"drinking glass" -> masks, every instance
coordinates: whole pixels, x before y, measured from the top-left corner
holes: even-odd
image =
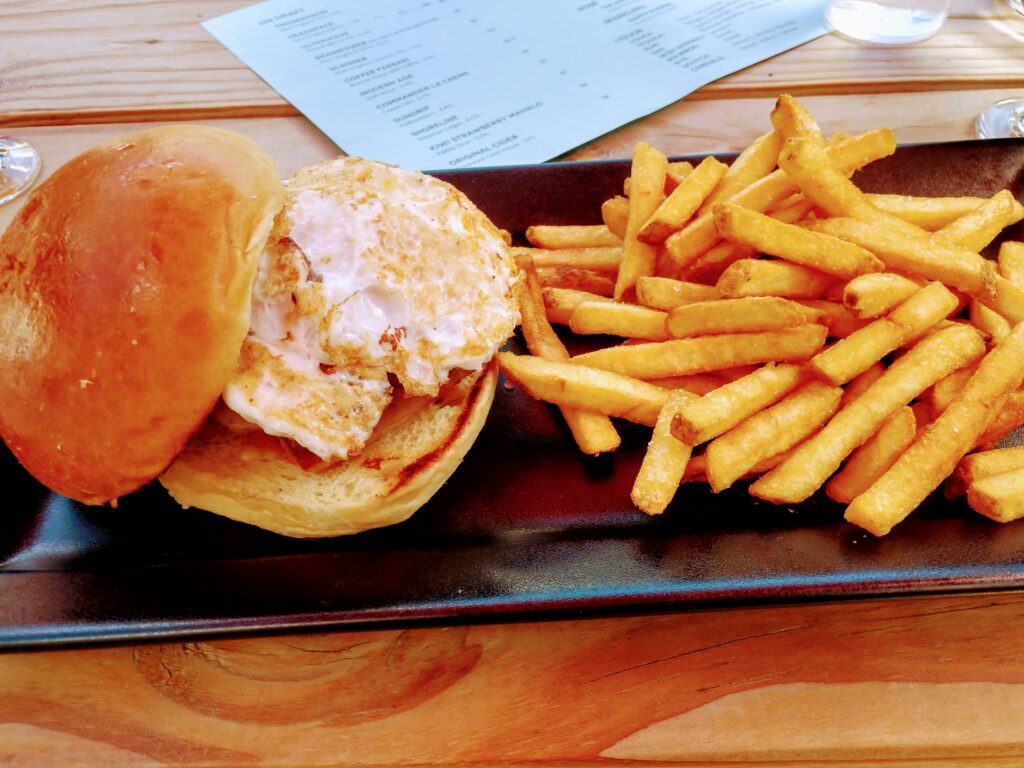
[[[20,139],[0,136],[0,205],[7,203],[26,191],[38,177],[41,167],[40,155],[30,144]]]
[[[900,45],[922,41],[934,35],[945,23],[950,7],[950,0],[830,0],[826,8],[826,18],[835,31],[845,37],[868,43]]]
[[[1024,138],[1024,97],[1017,97],[999,101],[986,109],[978,117],[976,123],[976,131],[979,138],[987,139],[992,138],[1006,138],[1019,137]],[[1024,0],[1007,0],[1010,7],[1024,17]]]

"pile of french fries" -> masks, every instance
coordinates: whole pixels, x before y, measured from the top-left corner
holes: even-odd
[[[845,519],[881,537],[945,482],[947,497],[965,495],[971,508],[997,521],[1024,517],[1024,449],[996,447],[1024,418],[1024,242],[1003,242],[995,262],[978,255],[1006,227],[1024,219],[1024,207],[1007,190],[992,197],[927,198],[864,193],[849,179],[857,169],[896,151],[891,129],[826,138],[802,104],[784,94],[770,115],[773,128],[727,165],[710,157],[697,164],[674,162],[646,143],[637,145],[623,193],[602,204],[603,225],[530,227],[525,234],[532,247],[513,248],[522,273],[522,328],[530,355],[499,354],[505,376],[535,398],[558,405],[582,452],[593,455],[614,451],[621,441],[611,417],[653,426],[653,434],[631,495],[636,507],[650,514],[663,513],[682,483],[705,480],[716,493],[747,478],[751,495],[778,504],[799,504],[823,487],[828,496],[846,506]],[[551,324],[565,325],[577,334],[607,334],[625,339],[621,344],[571,356]]]

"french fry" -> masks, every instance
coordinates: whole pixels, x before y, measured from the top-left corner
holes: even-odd
[[[673,433],[682,441],[692,445],[698,445],[719,436],[765,408],[779,401],[799,385],[802,375],[800,367],[795,365],[768,363],[748,375],[713,390],[697,400],[684,405],[672,425]]]
[[[806,500],[837,470],[844,459],[871,436],[891,414],[914,399],[937,380],[981,357],[985,349],[980,334],[966,326],[955,324],[925,337],[897,360],[861,396],[838,412],[821,430],[799,446],[787,460],[752,484],[750,490],[753,495],[774,503],[797,503]]]
[[[920,290],[886,316],[878,319],[816,355],[809,363],[809,369],[823,379],[835,385],[845,384],[887,354],[918,337],[945,318],[957,308],[958,299],[940,283],[932,283]]]
[[[1008,320],[1012,325],[1024,321],[1024,289],[1000,275],[996,274],[993,279],[993,286],[994,296],[982,294],[974,294],[983,304]],[[985,260],[987,266],[992,263]]]
[[[823,144],[823,138],[821,130],[817,123],[807,110],[793,97],[789,94],[782,94],[777,101],[775,107],[770,114],[771,123],[783,141],[792,137],[805,136]]]
[[[666,169],[666,178],[664,190],[665,194],[669,194],[691,174],[694,170],[694,166],[688,161],[674,161],[668,163]]]
[[[705,452],[707,477],[713,491],[717,493],[729,487],[759,462],[780,451],[786,450],[798,444],[830,418],[838,408],[842,392],[839,387],[832,387],[818,381],[809,381],[777,403],[755,414],[710,443]]]
[[[618,300],[631,293],[639,276],[654,274],[656,253],[653,247],[636,239],[637,235],[644,224],[658,207],[664,198],[664,188],[667,165],[667,159],[664,154],[644,142],[639,142],[634,150],[630,176],[632,183],[629,201],[629,213],[623,245],[623,256],[619,268],[613,295]]]
[[[669,389],[681,389],[698,396],[702,396],[728,383],[725,379],[715,375],[707,374],[689,374],[691,375],[676,376],[650,380],[650,383]]]
[[[972,299],[969,303],[968,308],[970,322],[998,342],[1010,333],[1011,327],[1009,323],[1005,318],[976,299]]]
[[[1009,393],[999,405],[985,430],[975,443],[973,447],[974,450],[989,450],[997,447],[1011,432],[1024,424],[1024,391],[1015,391]]]
[[[716,227],[723,238],[750,246],[765,254],[840,277],[848,279],[864,274],[883,271],[884,264],[864,248],[838,238],[801,228],[735,205],[722,204],[715,207],[714,214]]]
[[[824,343],[826,327],[812,324],[775,331],[756,333],[739,333],[618,346],[586,353],[572,358],[579,364],[616,372],[639,379],[655,379],[679,375],[713,372],[739,365],[772,361],[783,362],[805,361]]]
[[[673,419],[679,408],[696,398],[688,392],[678,389],[672,393],[659,413],[653,433],[631,492],[631,499],[638,509],[650,515],[662,514],[678,489],[693,447],[676,439],[672,434],[670,428]]]
[[[795,224],[805,219],[814,209],[815,205],[814,201],[808,198],[801,193],[797,193],[790,198],[791,201],[786,205],[771,209],[766,213],[769,217],[783,223],[790,224]]]
[[[702,454],[692,455],[684,472],[681,483],[696,482],[707,482],[706,461],[706,455]],[[760,475],[775,467],[787,458],[792,451],[791,449],[772,456],[759,462],[739,479],[749,479]]]
[[[516,247],[509,248],[510,254],[515,258],[522,256],[529,256],[536,268],[574,268],[609,274],[616,274],[622,258],[622,246],[604,246],[602,247],[564,247],[556,249]]]
[[[617,196],[602,202],[601,211],[602,220],[607,228],[621,241],[625,238],[629,212],[629,200],[623,196]]]
[[[741,259],[749,259],[757,256],[757,251],[751,247],[738,243],[723,240],[708,250],[680,272],[681,279],[697,282],[715,282],[729,265]]]
[[[879,536],[889,532],[893,526],[902,520],[953,471],[957,463],[972,447],[990,422],[994,407],[1024,380],[1024,324],[1020,324],[986,355],[967,384],[946,409],[877,482],[850,503],[844,515],[845,519]]]
[[[666,331],[667,312],[630,304],[598,302],[580,304],[573,312],[569,324],[573,332],[580,334],[608,334],[629,338],[659,341],[668,338]]]
[[[958,369],[938,381],[928,390],[928,401],[932,418],[940,414],[947,408],[949,404],[964,387],[976,371],[977,364]]]
[[[844,174],[850,174],[873,161],[889,155],[895,150],[895,138],[891,130],[881,129],[853,137],[845,142],[831,146],[825,150],[830,161]],[[708,209],[698,214],[689,224],[666,240],[665,247],[679,268],[685,268],[720,240],[713,218],[712,210]],[[784,171],[776,170],[752,183],[724,201],[762,213],[797,190],[796,184]]]
[[[614,290],[615,282],[608,274],[594,271],[569,267],[552,267],[537,269],[538,279],[543,287],[571,289],[596,294],[600,296],[610,297]]]
[[[549,322],[568,326],[571,316],[576,307],[585,302],[597,302],[614,303],[613,299],[584,291],[566,288],[558,288],[544,287],[543,292],[543,299],[547,318]]]
[[[775,296],[789,298],[820,298],[837,280],[834,276],[809,268],[783,261],[774,261],[759,259],[740,259],[728,266],[719,277],[716,286],[723,295],[732,298],[755,296]]]
[[[845,386],[841,405],[844,407],[860,397],[886,370],[884,365],[880,362],[876,362],[864,371],[856,376]]]
[[[854,312],[859,318],[874,318],[885,314],[914,295],[923,285],[923,281],[916,281],[895,273],[880,272],[858,276],[845,284],[843,292],[843,304]]]
[[[846,307],[839,302],[822,299],[792,299],[793,301],[818,312],[819,316],[818,322],[824,324],[828,330],[828,338],[845,338],[866,325],[869,321],[858,318]]]
[[[790,300],[776,297],[748,297],[692,303],[680,306],[669,312],[663,329],[669,337],[677,338],[728,333],[777,330],[819,321],[820,313]]]
[[[997,522],[1010,522],[1024,516],[1024,470],[1014,469],[1006,472],[979,479],[969,485],[967,491],[968,505],[975,511]]]
[[[928,231],[938,230],[975,209],[984,202],[985,198],[975,197],[920,197],[886,194],[866,194],[867,200],[878,209]]]
[[[1006,227],[1024,219],[1024,206],[1017,201],[1009,190],[1002,190],[973,210],[942,228],[933,234],[934,238],[977,253],[990,243]]]
[[[843,467],[825,486],[826,494],[835,501],[847,504],[873,484],[914,441],[916,434],[916,417],[911,407],[903,407],[888,418],[873,436],[853,452]]]
[[[966,493],[968,486],[979,480],[1006,472],[1024,469],[1024,445],[1015,447],[998,448],[970,454],[961,459],[946,482],[945,491],[946,498],[955,498]]]
[[[636,294],[638,303],[647,307],[668,311],[690,303],[713,300],[722,298],[722,294],[717,288],[696,283],[682,281],[659,277],[639,277],[636,286]]]
[[[835,167],[826,151],[814,137],[798,136],[786,140],[779,156],[779,166],[806,196],[814,200],[817,206],[833,217],[848,217],[867,222],[883,222],[893,229],[911,234],[927,237],[927,233],[919,228],[876,208],[846,175]]]
[[[997,257],[999,270],[1002,276],[1010,282],[1019,287],[1024,287],[1024,242],[1006,241],[1001,244]]]
[[[672,192],[658,207],[637,233],[637,239],[650,245],[659,245],[671,234],[681,228],[690,218],[724,174],[728,166],[714,158],[709,156],[702,161]]]
[[[995,297],[996,277],[992,263],[975,253],[936,241],[927,235],[918,236],[890,227],[887,221],[871,223],[850,218],[838,217],[815,222],[808,226],[810,230],[833,235],[857,244],[872,252],[892,270],[928,280],[937,280],[979,298]]]
[[[778,153],[781,149],[782,139],[774,130],[757,138],[737,156],[717,185],[701,206],[698,213],[709,211],[716,203],[725,201],[773,171],[776,165]]]
[[[605,225],[535,225],[527,228],[525,234],[528,241],[538,248],[552,249],[577,248],[588,248],[621,246],[622,240],[618,237]]]
[[[671,390],[618,374],[570,362],[554,361],[531,356],[522,356],[500,351],[498,355],[499,364],[507,377],[534,398],[559,405],[621,418],[637,423],[653,426],[660,410],[671,394]]]
[[[543,294],[532,260],[519,258],[517,262],[523,277],[522,289],[519,294],[522,333],[532,354],[548,360],[567,361],[570,355],[547,321]],[[621,440],[616,430],[607,416],[562,406],[560,410],[581,451],[590,456],[613,451],[619,447]]]

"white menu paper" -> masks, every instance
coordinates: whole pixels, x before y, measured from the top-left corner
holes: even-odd
[[[719,78],[827,32],[823,0],[494,0],[373,0],[269,0],[205,22],[207,29],[348,153],[422,170],[534,163],[548,160],[619,126],[650,113]]]

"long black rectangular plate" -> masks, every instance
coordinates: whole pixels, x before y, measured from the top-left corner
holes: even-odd
[[[582,457],[554,409],[502,385],[484,431],[464,463],[431,502],[404,524],[349,537],[317,541],[292,540],[195,510],[182,510],[155,484],[122,500],[117,508],[88,508],[46,491],[0,449],[0,647],[48,647],[58,644],[296,628],[385,626],[397,623],[585,615],[631,610],[675,610],[700,606],[1024,587],[1024,523],[1001,526],[970,513],[962,500],[947,501],[937,494],[888,537],[878,540],[843,522],[840,508],[821,495],[797,507],[775,507],[750,498],[742,485],[716,496],[700,484],[685,485],[665,515],[652,519],[633,509],[628,496],[649,431],[623,423],[624,447],[611,457]],[[465,191],[495,222],[519,235],[531,223],[596,223],[601,202],[621,189],[628,162],[597,162],[437,173]],[[855,180],[868,191],[932,195],[989,195],[1008,187],[1020,198],[1024,189],[1024,141],[908,146],[859,173]],[[1024,240],[1024,228],[1018,225],[1005,235]]]

